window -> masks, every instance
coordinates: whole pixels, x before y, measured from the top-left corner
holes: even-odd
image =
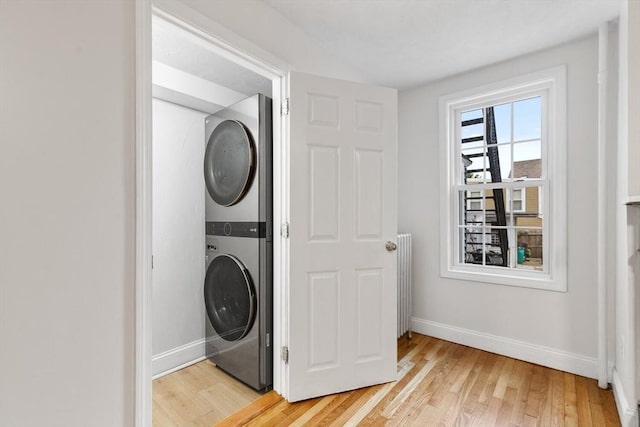
[[[512,191],[511,210],[514,212],[521,212],[525,210],[524,207],[524,203],[523,194],[526,190],[526,188],[515,189],[515,187]]]
[[[441,191],[442,213],[448,231],[441,234],[441,274],[445,277],[556,290],[566,290],[566,111],[565,67],[552,69],[441,98],[441,146],[442,168]]]

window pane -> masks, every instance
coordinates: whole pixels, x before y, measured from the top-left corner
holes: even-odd
[[[487,251],[487,260],[486,264],[494,266],[504,267],[508,266],[508,261],[507,257],[508,251],[508,241],[507,230],[503,228],[490,227],[488,230],[489,239]],[[505,253],[503,257],[503,249]]]
[[[483,264],[483,227],[465,227],[460,229],[462,245],[461,258],[460,262],[468,264]]]
[[[540,178],[542,165],[541,158],[541,143],[539,140],[522,143],[518,143],[513,145],[514,152],[513,175],[514,178]]]
[[[467,149],[471,148],[482,147],[484,143],[484,122],[476,123],[466,123],[464,122],[473,121],[483,118],[483,110],[481,109],[461,113],[460,118],[460,133],[462,148]],[[473,139],[471,140],[464,141],[469,138]]]
[[[511,141],[511,102],[506,104],[498,105],[494,106],[494,112],[495,122],[496,128],[497,140],[499,144],[503,143],[507,143]]]
[[[510,201],[511,205],[510,206],[511,211],[515,212],[519,212],[523,211],[523,193],[527,190],[521,189],[511,189]]]
[[[543,237],[542,230],[536,229],[523,229],[517,228],[517,247],[516,268],[520,269],[537,270],[543,270]]]
[[[513,222],[509,221],[509,226],[517,226],[520,219],[527,217],[536,217],[540,215],[539,211],[541,206],[540,199],[542,196],[541,187],[532,186],[521,188],[516,188],[506,191],[506,206],[507,212],[514,212]],[[523,225],[537,227],[539,223],[530,223]]]
[[[461,113],[461,121],[471,120],[474,119],[481,118],[483,117],[483,113],[482,109],[478,109],[474,110],[468,111]]]
[[[485,172],[485,164],[486,158],[483,148],[475,148],[471,149],[462,149],[462,159],[464,175],[464,182],[467,184],[475,184],[484,182],[486,173]]]
[[[539,97],[513,102],[514,141],[518,141],[541,138],[541,98]]]
[[[483,196],[481,191],[460,191],[459,194],[460,200],[459,225],[474,226],[480,226],[483,224],[485,213]]]
[[[484,145],[484,140],[480,140],[476,141],[466,142],[461,142],[461,145],[462,149],[482,148]]]
[[[466,227],[460,228],[462,245],[461,262],[468,264],[472,264],[494,266],[500,267],[504,266],[500,243],[500,237],[495,231],[488,227],[476,226],[478,227]]]
[[[475,211],[482,211],[483,197],[481,191],[468,191],[467,194],[467,209]]]
[[[501,181],[510,181],[511,165],[511,145],[498,145],[499,162]]]
[[[512,189],[511,200],[510,200],[512,209],[514,213],[514,225],[520,227],[541,227],[542,212],[540,210],[542,206],[541,199],[543,194],[542,191],[542,187],[534,186],[530,186],[520,189]]]
[[[484,137],[484,127],[482,123],[477,124],[461,126],[461,138],[463,139],[475,137]]]

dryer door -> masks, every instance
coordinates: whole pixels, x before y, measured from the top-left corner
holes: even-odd
[[[208,267],[205,279],[204,290],[205,305],[208,317],[213,327],[220,337],[228,341],[235,341],[244,337],[250,330],[254,322],[256,310],[256,296],[255,289],[248,271],[239,259],[231,255],[224,254],[216,257]]]
[[[225,120],[214,129],[207,143],[204,160],[204,175],[207,189],[213,200],[221,206],[230,206],[239,202],[250,188],[255,168],[255,148],[249,132],[241,122],[234,120]]]

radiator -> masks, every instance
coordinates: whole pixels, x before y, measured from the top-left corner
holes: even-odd
[[[398,234],[398,245],[397,268],[398,284],[397,313],[398,317],[397,334],[398,338],[408,332],[409,339],[411,337],[411,318],[412,296],[412,277],[411,273],[412,257],[412,239],[411,234]]]

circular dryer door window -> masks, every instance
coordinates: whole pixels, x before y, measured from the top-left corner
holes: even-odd
[[[220,337],[228,341],[234,341],[243,338],[250,330],[255,317],[256,307],[256,294],[249,273],[240,260],[231,255],[226,254],[217,256],[208,267],[205,279],[204,290],[205,305],[208,317],[213,327]]]
[[[255,167],[255,150],[249,132],[241,122],[233,120],[227,120],[220,123],[213,131],[208,141],[204,159],[204,173],[207,190],[215,202],[224,206],[230,206],[240,201],[250,187]]]

